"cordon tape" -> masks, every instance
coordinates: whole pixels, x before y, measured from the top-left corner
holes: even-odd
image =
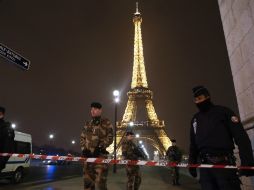
[[[173,162],[161,161],[156,162],[156,161],[135,160],[118,160],[102,158],[89,158],[81,157],[61,156],[40,155],[30,154],[25,154],[5,153],[0,153],[0,156],[7,156],[19,158],[27,158],[43,160],[48,160],[59,161],[57,160],[64,161],[70,161],[79,162],[79,161],[99,164],[100,163],[112,164],[125,165],[129,165],[150,166],[157,166],[170,167],[191,168],[208,168],[229,169],[243,169],[254,170],[254,167],[248,166],[244,166],[224,165],[220,165],[200,164],[193,164],[177,163]]]

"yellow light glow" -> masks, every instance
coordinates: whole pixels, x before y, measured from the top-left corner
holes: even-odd
[[[141,87],[148,88],[148,86],[145,68],[144,62],[143,47],[142,38],[141,27],[142,19],[140,15],[138,14],[139,15],[135,15],[133,20],[135,28],[134,45],[134,59],[133,70],[131,87],[132,89],[137,87]]]
[[[118,129],[123,128],[127,128],[128,124],[132,121],[136,121],[137,107],[137,100],[142,98],[145,102],[146,110],[150,127],[153,127],[156,135],[148,136],[150,135],[142,136],[142,138],[148,141],[150,145],[154,147],[158,150],[160,154],[165,154],[166,150],[171,144],[171,142],[165,131],[165,126],[164,121],[159,120],[152,102],[153,96],[153,92],[147,88],[148,86],[144,61],[143,48],[141,29],[142,18],[140,13],[137,9],[133,19],[135,29],[134,44],[134,56],[133,71],[132,76],[131,89],[128,93],[128,100],[126,108],[121,122],[117,123],[120,125],[117,125]],[[121,152],[121,141],[124,136],[124,130],[118,130],[117,133],[116,143],[119,145],[117,152]],[[113,142],[112,145],[108,148],[109,152],[113,153]]]

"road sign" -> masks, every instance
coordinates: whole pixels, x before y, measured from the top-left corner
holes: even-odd
[[[18,54],[9,48],[4,45],[0,43],[0,55],[6,59],[14,63],[20,67],[25,70],[28,70],[29,69],[30,61]]]

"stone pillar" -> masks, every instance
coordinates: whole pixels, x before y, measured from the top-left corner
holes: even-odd
[[[243,123],[245,128],[248,128],[254,126],[254,0],[218,0],[219,7],[224,31],[225,38],[227,46],[228,54],[230,61],[236,95],[241,119]],[[244,185],[242,189],[247,190],[254,189],[254,178],[243,178],[242,181]],[[254,129],[252,129],[247,131],[252,142],[252,146],[254,149]]]

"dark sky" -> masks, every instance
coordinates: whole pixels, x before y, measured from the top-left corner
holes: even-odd
[[[54,145],[62,147],[71,147],[70,143],[71,139],[79,140],[80,131],[84,121],[90,119],[90,103],[95,100],[103,103],[104,115],[113,121],[113,115],[114,107],[112,93],[113,89],[121,89],[121,102],[118,114],[122,117],[127,101],[126,93],[130,88],[131,77],[133,62],[133,47],[134,29],[132,18],[135,11],[135,0],[129,0],[40,0],[0,0],[0,42],[29,59],[31,63],[30,71],[24,71],[0,57],[0,79],[1,83],[0,104],[7,108],[7,119],[17,123],[18,130],[32,134],[34,142],[38,145],[48,143],[48,134],[51,132],[55,134]],[[192,101],[192,87],[201,84],[205,85],[209,88],[215,103],[228,106],[237,111],[236,101],[229,62],[218,8],[217,0],[143,0],[139,2],[143,19],[142,28],[145,62],[149,87],[154,93],[154,105],[159,118],[166,121],[166,130],[171,138],[176,138],[180,146],[187,150],[189,137],[190,120],[196,109]],[[79,150],[78,143],[73,149]]]

